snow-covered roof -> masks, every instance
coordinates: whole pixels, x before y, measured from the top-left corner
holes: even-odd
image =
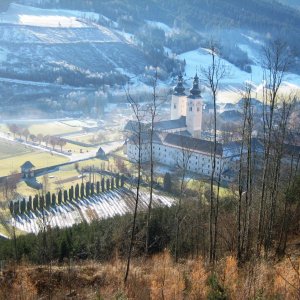
[[[165,130],[169,130],[176,129],[185,128],[186,126],[186,118],[185,116],[181,116],[179,119],[173,120],[167,120],[156,122],[155,122],[154,126],[156,130],[161,130],[161,131]]]
[[[177,134],[169,133],[164,140],[164,143],[170,145],[176,146],[185,149],[193,150],[201,152],[210,153],[212,153],[214,148],[214,143],[210,141],[200,139]],[[222,155],[223,149],[222,150],[222,145],[221,143],[217,143],[216,151],[216,155]]]

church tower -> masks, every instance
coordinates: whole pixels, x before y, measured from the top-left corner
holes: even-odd
[[[178,81],[176,86],[174,87],[174,91],[172,96],[171,105],[171,120],[175,120],[180,118],[181,116],[185,116],[186,114],[186,100],[185,89],[183,85],[183,77],[181,73],[180,73],[178,77]]]
[[[192,89],[190,90],[190,94],[187,98],[186,115],[186,123],[187,129],[191,135],[195,138],[200,138],[201,134],[202,124],[202,113],[203,103],[201,93],[199,86],[199,79],[197,75],[197,73],[194,78],[193,85]]]

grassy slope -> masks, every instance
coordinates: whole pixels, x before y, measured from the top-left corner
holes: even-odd
[[[16,276],[11,276],[11,272],[5,272],[0,281],[0,299],[39,298],[47,298],[64,299],[71,295],[73,299],[155,299],[159,300],[186,299],[297,299],[297,291],[300,287],[297,279],[298,275],[288,258],[284,258],[280,262],[254,261],[239,268],[234,257],[228,256],[217,263],[214,272],[202,258],[185,260],[176,265],[168,252],[163,252],[153,257],[136,259],[132,260],[131,271],[127,285],[124,285],[123,279],[125,267],[125,261],[117,259],[111,262],[100,263],[93,261],[78,263],[71,261],[71,265],[51,265],[51,273],[49,277],[49,266],[41,266],[21,265],[17,267]],[[292,259],[292,263],[297,263],[297,259]],[[13,270],[8,266],[8,270]]]
[[[37,168],[41,168],[58,164],[63,163],[68,161],[68,158],[62,156],[54,155],[51,154],[47,152],[37,151],[34,150],[29,153],[18,155],[13,157],[7,158],[0,160],[0,176],[5,176],[10,174],[10,173],[15,171],[20,172],[20,166],[25,162],[28,160],[32,162],[35,166]]]

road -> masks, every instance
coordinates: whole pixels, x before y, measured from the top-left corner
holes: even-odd
[[[42,146],[29,143],[27,143],[23,141],[16,140],[12,137],[2,132],[0,132],[0,139],[4,139],[9,141],[13,143],[18,143],[23,145],[27,147],[30,147],[37,150],[47,152],[58,155],[66,157],[71,161],[69,162],[74,162],[82,160],[84,160],[95,157],[98,150],[98,149],[91,150],[87,152],[79,153],[72,153],[68,155],[56,150]],[[124,142],[122,141],[113,141],[115,142],[110,142],[104,143],[99,146],[103,149],[106,154],[108,154],[122,146]]]

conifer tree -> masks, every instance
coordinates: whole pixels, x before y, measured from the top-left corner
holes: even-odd
[[[84,190],[85,190],[84,187],[84,183],[81,183],[80,191],[80,195],[81,199],[83,199],[85,195]]]

